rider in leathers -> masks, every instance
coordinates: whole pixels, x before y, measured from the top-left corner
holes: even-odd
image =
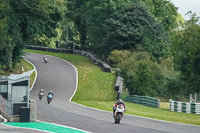
[[[113,106],[113,117],[115,115],[115,111],[117,107],[117,105],[122,104],[122,105],[124,108],[124,113],[127,109],[126,105],[122,99],[118,99]]]

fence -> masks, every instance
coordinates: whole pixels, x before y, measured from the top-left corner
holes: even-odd
[[[0,94],[0,107],[2,110],[3,111],[7,113],[8,115],[12,115],[12,105],[11,101],[6,99]]]
[[[172,101],[170,98],[170,106],[169,110],[172,111],[178,112],[189,113],[200,114],[200,103],[189,103],[176,101]]]
[[[108,65],[109,64],[103,61],[94,54],[93,53],[80,50],[66,49],[56,48],[52,48],[37,46],[31,46],[27,45],[26,48],[28,49],[39,50],[53,52],[65,53],[72,54],[80,55],[88,57],[93,63],[99,66],[103,69],[104,72],[111,72],[111,67]]]
[[[134,103],[139,104],[150,107],[156,108],[160,108],[160,99],[152,98],[153,97],[143,96],[131,95],[127,97],[126,96],[125,101],[129,102],[133,102]]]

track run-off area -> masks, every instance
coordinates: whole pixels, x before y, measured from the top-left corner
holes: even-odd
[[[87,107],[71,102],[72,97],[76,91],[78,82],[77,79],[78,74],[74,66],[69,63],[68,62],[58,58],[50,56],[47,56],[48,60],[48,64],[43,62],[43,55],[37,54],[28,53],[24,56],[28,60],[36,67],[37,73],[37,78],[32,90],[30,92],[30,98],[36,100],[37,108],[37,115],[40,122],[34,123],[10,123],[0,124],[0,132],[26,133],[31,132],[64,132],[68,133],[79,132],[109,133],[123,133],[121,132],[130,133],[194,133],[200,133],[200,126],[196,126],[187,124],[183,124],[152,119],[129,115],[125,115],[121,123],[119,124],[115,124],[113,118],[112,112],[104,111],[92,108]],[[54,93],[53,101],[49,104],[47,104],[46,95],[51,89]],[[41,88],[45,91],[45,97],[40,101],[37,94]],[[14,126],[28,128],[33,127],[31,128],[35,130],[31,130],[13,127]]]

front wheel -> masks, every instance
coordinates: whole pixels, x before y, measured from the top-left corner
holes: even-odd
[[[117,116],[117,123],[120,124],[121,116],[120,112],[119,114],[118,112],[116,118]]]

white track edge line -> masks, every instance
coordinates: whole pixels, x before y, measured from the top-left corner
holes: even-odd
[[[46,55],[54,58],[56,58],[65,62],[69,64],[75,69],[76,75],[76,86],[75,90],[73,94],[69,100],[70,103],[71,101],[71,100],[75,94],[77,90],[78,82],[78,74],[77,70],[75,66],[69,62],[65,60],[54,56],[48,55]],[[89,133],[93,133],[91,132],[80,129],[68,126],[66,126],[54,123],[47,122],[43,121],[46,123],[48,123],[58,125],[63,127],[67,127],[78,130],[83,131]],[[32,54],[36,54],[38,53],[30,53]],[[32,63],[31,63],[34,67],[35,68],[36,68]],[[43,54],[38,54],[40,55],[45,55]],[[31,52],[26,52],[29,53]],[[39,121],[41,120],[36,120]]]
[[[7,119],[5,118],[1,115],[0,114],[0,118],[4,120],[4,122],[7,122]]]
[[[37,78],[37,70],[35,66],[36,65],[34,65],[28,60],[24,58],[25,60],[31,64],[34,68],[36,75],[36,76],[30,89],[28,90],[31,91],[32,90]]]
[[[62,60],[68,63],[74,67],[77,74],[77,79],[76,80],[77,84],[76,82],[76,88],[73,95],[72,96],[69,100],[69,102],[74,103],[72,104],[77,104],[77,105],[92,109],[104,112],[107,112],[112,113],[112,111],[107,111],[91,107],[87,106],[74,102],[71,101],[71,100],[75,94],[77,90],[78,84],[78,74],[77,70],[74,65],[69,62],[65,60],[54,56],[48,55],[49,56],[57,58]],[[164,122],[169,123],[179,124],[192,126],[196,127],[200,127],[200,126],[196,125],[189,124],[183,123],[173,122],[162,120],[156,119],[145,117],[133,115],[127,114],[124,115],[132,116],[140,118],[152,120]],[[31,53],[33,54],[37,54],[38,53]],[[45,55],[43,54],[38,54],[40,55]],[[29,53],[31,52],[26,52]]]
[[[36,74],[36,76],[30,89],[28,90],[31,91],[36,81],[37,77],[37,71],[35,66],[28,60],[24,58],[25,60],[33,66]],[[5,118],[1,115],[0,114],[0,118],[4,119],[4,122],[7,122],[7,119]]]

